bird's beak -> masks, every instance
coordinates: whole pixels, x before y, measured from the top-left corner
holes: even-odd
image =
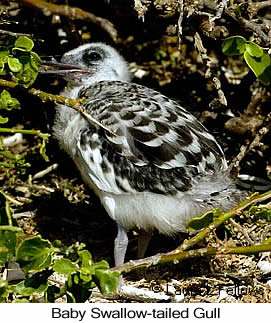
[[[50,61],[48,62],[43,62],[40,68],[40,73],[44,74],[59,75],[64,75],[69,74],[75,72],[90,74],[91,74],[91,72],[88,68],[80,66],[73,65],[61,63],[56,61]]]

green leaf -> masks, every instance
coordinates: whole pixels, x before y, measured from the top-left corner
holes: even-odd
[[[102,293],[103,294],[113,293],[116,289],[117,288],[120,275],[120,273],[118,272],[112,272],[111,270],[107,269],[106,270],[102,269],[97,269],[95,272],[94,279],[96,284]]]
[[[74,264],[68,259],[63,258],[61,259],[57,259],[54,261],[53,270],[61,274],[68,275],[69,275],[72,273],[77,271],[77,266]]]
[[[30,278],[22,281],[14,286],[12,286],[11,291],[18,294],[22,296],[29,296],[33,294],[34,293],[42,293],[46,291],[49,285],[48,284],[48,278],[51,273],[51,271],[48,275],[48,272],[43,272],[41,273],[37,273]]]
[[[16,49],[24,50],[27,51],[31,51],[34,46],[34,42],[29,38],[25,36],[19,36],[15,42],[14,47]]]
[[[19,108],[20,106],[20,105],[19,101],[15,98],[13,98],[7,90],[3,90],[0,95],[0,109],[3,109],[10,110],[14,108]]]
[[[95,269],[95,270],[100,269],[108,269],[110,268],[108,262],[104,260],[101,261],[93,264],[93,265]]]
[[[90,267],[88,266],[92,265],[92,257],[88,250],[82,250],[78,251],[78,253],[79,256],[81,261],[81,267]]]
[[[0,75],[7,75],[8,74],[8,70],[5,68],[5,64],[0,63]]]
[[[263,73],[266,68],[270,65],[270,57],[269,55],[264,53],[261,57],[257,57],[257,58],[250,55],[249,52],[246,51],[244,54],[244,59],[245,57],[246,62],[257,77]]]
[[[6,63],[8,59],[10,51],[9,50],[7,47],[0,47],[0,62],[2,63]]]
[[[80,258],[81,262],[80,274],[80,278],[85,282],[90,282],[92,279],[92,275],[94,274],[95,270],[95,265],[93,265],[92,258],[92,257],[88,250],[81,250],[77,252]]]
[[[109,264],[104,260],[101,261],[93,264],[95,268],[95,274],[93,275],[93,279],[100,290],[103,294],[111,293],[115,291],[117,287],[120,274],[119,272],[113,272],[109,270]]]
[[[265,221],[271,222],[271,209],[266,208],[262,208],[257,214],[257,216],[261,218],[267,220]]]
[[[18,72],[22,69],[23,65],[20,62],[18,58],[13,57],[9,57],[8,60],[8,65],[11,71],[14,72]]]
[[[52,245],[48,240],[42,239],[40,235],[33,237],[29,238],[22,241],[18,248],[16,258],[19,263],[21,267],[25,272],[34,271],[40,271],[50,266],[52,262],[52,255],[55,250]]]
[[[89,266],[88,268],[86,267],[81,268],[80,271],[80,279],[85,282],[90,282],[92,281],[92,277],[95,271],[93,267],[94,266]]]
[[[261,57],[263,54],[264,53],[263,48],[253,42],[249,41],[246,45],[246,50],[249,54],[250,55],[256,57]]]
[[[31,60],[29,56],[24,55],[19,58],[20,62],[23,66],[23,67],[14,77],[15,82],[21,85],[26,88],[30,87],[34,82],[35,81],[38,74],[38,70],[35,66],[35,69],[31,64]]]
[[[255,57],[250,55],[248,51],[245,51],[244,56],[246,62],[250,68],[263,84],[268,85],[270,84],[271,78],[271,60],[269,55],[265,51],[261,57]]]
[[[188,231],[192,232],[200,230],[203,228],[207,227],[209,224],[213,222],[214,218],[218,217],[221,213],[222,212],[218,209],[214,209],[204,213],[204,214],[199,217],[192,218],[187,224]]]
[[[271,81],[271,63],[263,72],[262,74],[258,76],[258,79],[265,85],[269,85]]]
[[[56,248],[60,248],[62,245],[62,244],[61,240],[54,240],[53,242],[53,246]]]
[[[6,117],[2,117],[0,114],[0,124],[4,124],[8,122],[8,118]],[[0,109],[1,107],[1,101],[0,103]]]
[[[66,283],[67,293],[66,291],[68,303],[69,302],[80,302],[80,303],[84,302],[89,298],[91,294],[92,282],[85,282],[80,279],[79,274],[80,273],[76,273],[69,276],[68,275],[68,279]]]
[[[39,68],[42,63],[42,61],[40,57],[37,53],[31,51],[30,56],[30,63],[33,69],[37,72],[39,71]]]
[[[11,257],[15,255],[15,249],[17,242],[17,237],[16,233],[17,232],[0,230],[0,265],[4,265]]]
[[[224,54],[230,56],[243,54],[246,48],[246,40],[244,37],[238,36],[233,36],[224,40],[222,44],[222,50]]]
[[[7,297],[8,297],[9,293],[9,289],[8,282],[5,280],[0,280],[0,303],[2,299],[4,302]]]
[[[52,303],[56,302],[55,301],[58,297],[61,291],[60,288],[54,285],[51,285],[47,288],[46,293],[47,302]]]

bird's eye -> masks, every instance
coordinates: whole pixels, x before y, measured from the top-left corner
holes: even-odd
[[[83,55],[83,59],[85,62],[89,62],[98,61],[102,59],[102,58],[101,54],[95,51],[90,51],[92,52],[88,52]]]

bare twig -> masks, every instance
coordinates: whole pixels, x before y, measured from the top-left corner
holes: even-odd
[[[148,268],[151,266],[159,264],[172,263],[177,264],[182,261],[187,259],[219,255],[220,256],[225,256],[231,254],[237,254],[248,255],[257,254],[261,252],[271,252],[271,244],[266,244],[262,243],[257,245],[252,246],[238,247],[227,247],[222,249],[214,248],[210,247],[187,251],[181,251],[175,254],[170,253],[164,254],[159,254],[150,257],[129,262],[119,266],[111,269],[113,271],[117,271],[123,273],[127,273],[133,271],[137,269]]]
[[[163,302],[170,301],[171,297],[168,295],[158,293],[150,290],[146,290],[127,285],[126,286],[125,284],[121,286],[119,293],[121,296],[123,298],[136,301],[139,302]]]
[[[32,179],[34,180],[35,179],[41,178],[48,174],[49,173],[54,170],[59,166],[57,165],[59,164],[55,163],[54,164],[39,172],[33,175]]]
[[[85,11],[79,8],[67,6],[68,5],[58,5],[41,0],[18,0],[22,5],[34,8],[40,11],[46,15],[54,14],[67,17],[74,20],[74,19],[83,20],[87,22],[93,23],[99,26],[108,33],[111,38],[115,41],[117,40],[117,31],[112,23],[108,20],[104,18],[98,17],[91,13]]]
[[[238,4],[234,4],[227,7],[224,3],[223,7],[225,15],[230,17],[243,27],[244,29],[249,30],[259,37],[264,44],[264,46],[270,46],[271,40],[270,34],[267,33],[269,27],[265,23],[257,24],[254,21],[243,18]],[[250,2],[248,7],[248,11],[256,13],[261,9],[266,8],[270,6],[270,1],[256,2]],[[205,0],[201,0],[203,1],[195,2],[198,7],[200,3],[203,7],[207,8],[212,11],[216,11],[215,13],[209,16],[217,15],[217,10],[217,5],[215,1]],[[197,14],[195,15],[203,15],[203,10],[196,10]],[[204,13],[206,16],[206,11]]]
[[[225,8],[227,7],[227,3],[226,0],[221,0],[223,1],[219,3],[217,7],[217,10],[215,16],[211,18],[211,20],[212,22],[216,20],[221,18]]]
[[[262,139],[271,129],[271,121],[269,121],[266,125],[261,128],[256,135],[251,143],[242,146],[239,153],[232,161],[228,168],[230,173],[233,174],[237,174],[239,173],[240,163],[249,151],[260,145]]]
[[[271,1],[269,0],[266,1],[252,2],[249,3],[249,7],[253,7],[254,8],[258,11],[265,8],[270,8],[271,6]]]
[[[0,189],[0,193],[5,197],[5,199],[14,204],[18,206],[22,206],[23,204],[23,203],[18,201],[14,198],[1,190]]]
[[[218,96],[217,100],[219,101],[221,105],[227,105],[227,101],[223,91],[221,88],[221,83],[218,77],[218,76],[213,73],[213,63],[209,56],[208,57],[207,51],[203,44],[202,40],[198,32],[196,32],[194,36],[195,46],[203,62],[207,67],[206,71],[205,72],[205,77],[211,80],[213,84],[217,91]],[[211,102],[210,105],[214,105],[214,102]]]
[[[182,33],[182,27],[184,12],[184,2],[185,1],[181,0],[179,2],[179,10],[178,27],[178,36],[179,50],[181,46],[182,35],[183,31]]]
[[[27,36],[33,38],[33,35],[31,34],[21,33],[8,31],[6,30],[0,29],[0,34],[4,34],[15,37],[22,36]]]
[[[24,211],[26,212],[15,213],[11,216],[15,219],[26,218],[34,218],[35,214],[35,212],[31,211]],[[23,204],[24,203],[20,204],[23,205]]]
[[[248,105],[243,114],[239,116],[235,116],[231,118],[226,122],[224,126],[228,131],[242,135],[249,131],[254,137],[258,130],[264,123],[268,123],[268,116],[263,120],[260,107],[266,102],[270,99],[270,93],[267,88],[261,85],[258,80],[255,80],[250,88],[251,94],[251,99]]]
[[[269,35],[265,33],[264,28],[264,24],[257,25],[257,24],[252,21],[250,21],[246,19],[239,14],[236,14],[236,6],[232,6],[226,9],[225,8],[225,13],[237,22],[243,26],[243,28],[249,30],[253,32],[264,42],[265,46],[270,46],[271,44],[271,39]]]
[[[233,226],[234,227],[240,232],[241,232],[246,239],[249,244],[253,244],[254,243],[252,239],[250,237],[247,231],[238,223],[231,218],[230,221],[230,222]]]

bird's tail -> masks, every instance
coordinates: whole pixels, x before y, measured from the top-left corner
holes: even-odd
[[[223,211],[230,209],[239,203],[243,200],[248,196],[248,192],[237,187],[236,180],[230,177],[227,171],[222,172],[218,172],[212,175],[202,176],[194,187],[192,194],[194,198],[195,203],[200,203],[203,207],[202,209],[206,210],[213,208],[219,208]]]

